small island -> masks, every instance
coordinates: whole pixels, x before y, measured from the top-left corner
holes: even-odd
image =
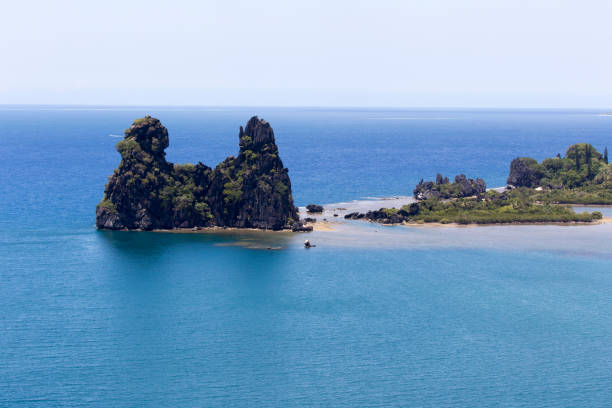
[[[169,144],[168,131],[157,118],[147,117],[135,120],[116,147],[121,156],[121,163],[109,178],[103,197],[96,210],[96,226],[100,229],[123,230],[198,229],[209,227],[251,228],[269,230],[289,229],[296,231],[310,230],[299,219],[298,209],[294,206],[289,175],[280,158],[273,131],[269,123],[254,116],[239,131],[239,152],[236,157],[230,156],[213,169],[201,163],[193,164],[173,164],[165,159],[165,150]]]
[[[313,226],[305,226],[293,201],[289,175],[280,158],[273,131],[269,123],[256,117],[251,118],[244,129],[239,127],[239,155],[229,157],[213,169],[203,164],[172,164],[165,159],[165,150],[169,143],[168,132],[158,119],[147,116],[135,121],[116,146],[122,160],[106,186],[104,196],[96,210],[96,225],[98,229],[137,230],[200,229],[213,227],[273,230],[311,231]],[[582,143],[570,146],[563,157],[559,155],[539,162],[532,158],[520,157],[512,160],[506,188],[488,190],[484,180],[460,174],[451,181],[439,173],[434,181],[420,181],[412,192],[416,201],[400,208],[382,208],[364,213],[354,212],[345,215],[344,219],[361,219],[386,224],[417,223],[461,224],[575,223],[593,223],[603,218],[600,211],[576,213],[568,205],[612,205],[612,165],[608,164],[607,147],[602,155],[591,144]],[[320,213],[324,210],[321,205],[307,205],[307,213]],[[314,223],[316,219],[306,218],[305,222]]]
[[[383,208],[365,213],[351,213],[346,215],[345,219],[363,219],[386,224],[410,223],[503,224],[538,223],[592,223],[602,219],[602,213],[597,211],[576,213],[567,205],[612,205],[612,165],[608,164],[607,147],[602,155],[591,144],[582,143],[569,146],[564,157],[558,156],[544,160],[540,163],[531,158],[517,158],[512,161],[506,187],[503,191],[487,190],[483,179],[469,179],[464,175],[458,175],[453,183],[439,173],[435,181],[419,182],[414,191],[416,202],[399,208]]]

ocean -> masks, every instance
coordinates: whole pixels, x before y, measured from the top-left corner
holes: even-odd
[[[612,144],[612,117],[590,110],[535,110],[126,107],[0,106],[0,407],[195,407],[410,406],[433,407],[605,407],[612,401],[612,223],[594,226],[394,227],[351,221],[308,234],[244,232],[194,234],[96,231],[94,214],[108,177],[120,161],[114,146],[134,119],[149,114],[160,119],[170,132],[169,162],[202,162],[212,167],[238,150],[238,130],[253,114],[268,120],[274,129],[281,157],[290,174],[296,205],[323,204],[331,211],[350,205],[368,205],[375,198],[409,196],[420,178],[431,179],[439,172],[452,178],[458,173],[484,178],[489,187],[503,186],[513,157],[550,158],[576,142],[589,142],[601,151]],[[307,251],[301,244],[306,237],[318,246]]]

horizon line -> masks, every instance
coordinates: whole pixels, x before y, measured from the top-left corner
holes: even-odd
[[[612,110],[612,106],[608,108],[596,107],[569,107],[513,106],[509,107],[495,106],[431,106],[401,105],[397,106],[371,105],[225,105],[169,104],[167,105],[161,104],[75,104],[71,103],[67,104],[59,103],[0,103],[0,108],[13,107],[56,107],[79,108],[153,108],[210,109],[236,109],[259,108],[290,109],[367,109],[380,110],[385,109],[406,110],[410,109],[425,110],[440,110],[445,109],[468,110],[472,109],[481,110],[542,110],[557,111],[566,110],[605,111]]]

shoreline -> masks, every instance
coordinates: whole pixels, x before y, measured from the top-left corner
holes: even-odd
[[[272,233],[276,234],[283,233],[294,233],[289,229],[274,230],[270,229],[244,228],[232,227],[222,227],[215,226],[211,227],[201,227],[197,229],[191,228],[183,228],[161,229],[154,229],[149,232],[164,233],[195,234],[204,233],[212,233],[210,234],[227,232],[228,233],[242,232],[261,233]],[[128,231],[145,231],[143,230],[125,230]]]
[[[313,227],[313,232],[335,232],[338,225],[346,225],[347,221],[342,218],[345,214],[355,211],[377,210],[382,203],[394,202],[395,205],[414,201],[413,197],[401,196],[392,197],[374,197],[362,200],[356,200],[348,202],[325,204],[323,212],[314,214],[306,212],[304,207],[299,207],[301,218],[310,217],[322,217],[313,222],[307,222],[303,225]],[[431,222],[405,222],[397,224],[384,224],[366,220],[351,220],[347,224],[368,223],[378,225],[382,227],[391,226],[438,228],[459,228],[505,226],[586,226],[606,224],[612,224],[612,217],[605,217],[600,220],[589,222],[523,222],[489,223],[482,224],[474,223],[467,224]],[[191,227],[185,228],[161,229],[154,229],[149,232],[180,234],[217,234],[248,233],[253,234],[292,235],[296,233],[303,233],[307,231],[300,231],[294,232],[289,229],[275,230],[268,229],[246,228],[212,226],[195,229]],[[558,204],[567,207],[612,207],[612,204]],[[116,230],[120,231],[127,231],[146,232],[145,230]]]
[[[590,222],[571,221],[569,222],[550,222],[546,221],[542,222],[519,222],[495,223],[485,223],[481,224],[477,223],[464,224],[454,223],[447,223],[445,224],[437,222],[425,222],[421,223],[417,222],[407,222],[400,224],[386,224],[389,225],[425,227],[450,227],[457,228],[480,227],[507,226],[565,226],[569,227],[574,226],[589,226],[607,224],[612,224],[612,217],[604,217],[602,219]],[[381,225],[386,225],[384,224],[378,224]]]
[[[572,203],[574,204],[563,203],[559,203],[555,205],[558,205],[568,207],[612,207],[612,204],[580,204]]]

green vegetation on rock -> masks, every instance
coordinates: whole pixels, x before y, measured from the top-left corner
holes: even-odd
[[[101,201],[98,205],[98,207],[105,209],[114,214],[117,214],[117,210],[113,203],[109,200],[105,198],[101,200]]]
[[[442,200],[435,198],[428,199],[404,206],[400,209],[381,208],[377,211],[370,211],[364,215],[350,214],[346,218],[364,218],[374,221],[388,224],[397,223],[415,223],[422,222],[429,223],[488,224],[525,223],[554,223],[583,222],[588,223],[602,218],[600,212],[588,213],[575,213],[572,209],[560,205],[537,202],[532,199],[531,193],[526,187],[500,193],[490,190],[481,198],[463,198],[448,200]]]
[[[250,119],[245,129],[239,128],[240,151],[237,157],[230,156],[213,170],[201,163],[193,164],[174,164],[166,161],[164,151],[169,142],[167,129],[156,119],[147,116],[136,120],[125,133],[125,138],[116,145],[121,157],[120,165],[109,179],[102,202],[98,205],[96,213],[96,224],[98,228],[119,229],[159,229],[163,228],[219,226],[273,229],[301,226],[296,208],[293,204],[289,176],[279,157],[272,129],[268,123],[255,117]]]
[[[578,214],[571,209],[563,206],[537,202],[533,200],[528,192],[521,189],[517,189],[512,191],[499,193],[490,190],[483,199],[470,199],[464,198],[455,200],[443,201],[433,199],[419,202],[417,213],[407,217],[407,221],[414,221],[467,224],[525,223],[568,222],[589,222],[601,218],[587,212]],[[405,206],[401,209],[407,212],[411,209]]]

